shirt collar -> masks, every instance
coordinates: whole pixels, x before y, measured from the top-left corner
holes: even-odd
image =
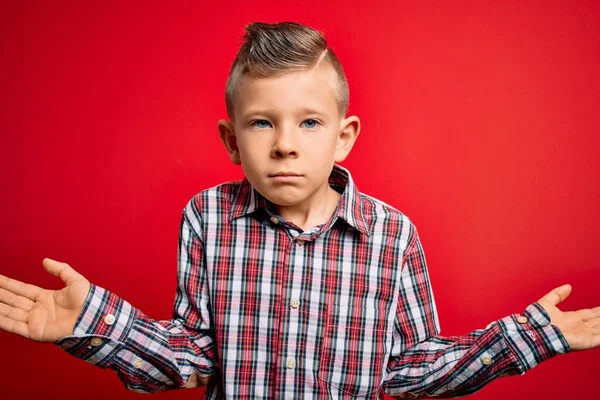
[[[328,179],[330,186],[342,194],[336,210],[336,216],[342,219],[351,226],[369,237],[369,230],[364,218],[364,211],[359,191],[354,183],[349,171],[338,164],[334,164],[332,171]],[[249,214],[260,209],[269,210],[276,215],[276,206],[255,190],[245,177],[240,184],[232,200],[229,221]]]

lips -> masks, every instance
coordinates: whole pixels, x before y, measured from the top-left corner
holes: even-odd
[[[279,173],[269,175],[269,178],[273,181],[271,182],[275,182],[279,184],[295,184],[299,182],[302,175],[297,174],[292,172],[277,172]]]
[[[300,176],[302,175],[290,172],[281,172],[274,174],[270,174],[269,176],[273,177],[280,176],[284,177],[285,176],[289,176],[291,177],[296,176]]]

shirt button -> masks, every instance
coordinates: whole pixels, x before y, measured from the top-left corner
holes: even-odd
[[[288,357],[286,361],[286,364],[287,368],[291,369],[295,368],[296,364],[296,362],[294,358],[292,357]]]
[[[298,308],[298,307],[300,303],[299,299],[295,298],[292,299],[290,304],[292,308]]]
[[[135,368],[139,368],[141,367],[143,362],[142,361],[141,359],[137,359],[134,363],[135,364],[133,364]]]
[[[302,246],[305,242],[305,240],[297,239],[296,242],[299,246]]]
[[[520,316],[517,318],[517,322],[521,324],[524,324],[528,322],[528,318],[524,316]]]
[[[103,340],[100,338],[92,338],[90,344],[95,347],[99,346],[103,344]]]
[[[107,325],[113,325],[116,319],[114,315],[110,314],[109,314],[105,316],[104,321]]]
[[[270,219],[272,223],[277,224],[279,223],[279,220],[274,216],[273,215]]]
[[[487,356],[483,356],[481,360],[484,365],[486,365],[486,366],[491,364],[492,362],[492,361],[491,357]]]

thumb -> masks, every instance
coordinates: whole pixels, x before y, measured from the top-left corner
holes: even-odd
[[[555,306],[566,299],[570,294],[572,289],[571,285],[567,284],[554,289],[540,299],[539,303],[540,302],[548,303]]]
[[[55,276],[60,278],[67,286],[74,281],[85,278],[66,263],[56,261],[49,258],[45,258],[42,262],[45,269],[51,274]]]

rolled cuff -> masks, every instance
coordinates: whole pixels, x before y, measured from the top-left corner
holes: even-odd
[[[506,317],[498,321],[498,323],[502,329],[502,333],[510,349],[517,358],[521,374],[531,369],[540,363],[549,359],[559,354],[565,354],[571,351],[570,347],[564,336],[557,326],[550,324],[551,320],[547,312],[539,303],[535,302],[527,307],[521,315],[515,314]]]
[[[54,343],[72,355],[103,368],[108,367],[111,359],[125,344],[126,339],[132,327],[135,318],[136,310],[126,301],[107,290],[92,284],[84,305],[74,327],[73,335],[67,336]]]

